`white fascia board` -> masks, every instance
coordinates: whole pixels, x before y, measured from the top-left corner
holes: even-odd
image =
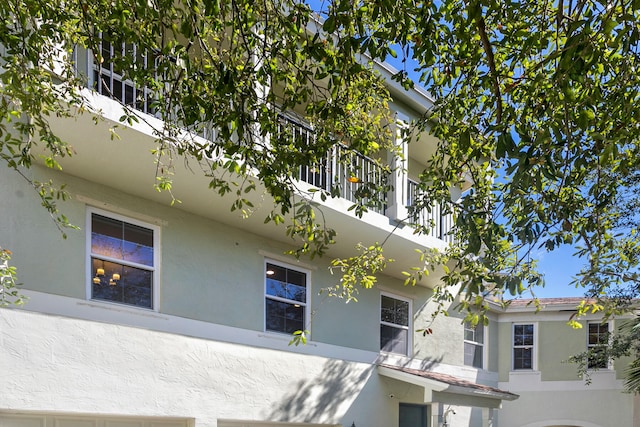
[[[509,393],[503,393],[495,391],[476,389],[452,385],[445,391],[452,393],[476,397],[481,397],[490,399],[501,400],[505,400],[512,401],[517,399],[520,396]]]

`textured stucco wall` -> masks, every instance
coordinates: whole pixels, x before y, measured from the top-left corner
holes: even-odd
[[[500,337],[499,334],[499,323],[495,320],[498,319],[494,316],[491,316],[489,325],[486,328],[488,336],[485,340],[488,346],[486,353],[488,358],[488,362],[487,369],[493,372],[498,372],[500,363],[499,342]]]
[[[586,350],[586,328],[580,329],[574,329],[567,325],[565,321],[546,321],[538,323],[538,336],[539,340],[538,347],[538,368],[541,372],[543,381],[576,380],[580,379],[577,374],[577,365],[567,361],[570,357]]]
[[[107,187],[34,166],[33,171],[37,179],[64,182],[72,198],[59,206],[72,222],[83,229],[67,231],[68,238],[64,240],[34,196],[26,182],[9,171],[2,171],[1,199],[8,201],[0,206],[0,217],[8,219],[0,223],[0,242],[14,252],[13,263],[18,267],[21,281],[27,289],[82,299],[86,299],[86,242],[85,227],[87,206],[99,203],[96,207],[141,220],[153,220],[160,228],[160,304],[157,311],[167,314],[256,331],[264,330],[264,260],[269,254],[284,259],[285,244],[180,210],[126,194]],[[431,324],[431,314],[435,306],[429,299],[432,291],[422,286],[404,286],[401,280],[385,276],[379,276],[378,289],[360,291],[357,304],[346,304],[340,299],[326,297],[321,290],[338,282],[339,276],[330,274],[328,259],[315,259],[312,263],[304,259],[300,267],[310,267],[312,289],[310,295],[312,312],[310,329],[312,340],[370,351],[379,351],[379,296],[381,290],[412,299],[414,315],[413,340],[416,356],[434,362],[462,365],[463,329],[458,318],[440,316]],[[425,336],[414,330],[429,326],[434,334]],[[288,260],[294,266],[298,263],[293,257]]]
[[[437,304],[429,300],[425,305],[420,308],[416,324],[416,328],[422,329],[427,327],[433,330],[431,334],[416,333],[415,346],[416,352],[416,356],[425,360],[430,363],[446,363],[456,365],[463,365],[463,327],[461,323],[461,319],[455,316],[445,316],[441,314],[432,319],[432,314],[437,308]]]
[[[155,219],[160,228],[160,302],[158,312],[261,332],[264,327],[264,259],[271,254],[285,260],[283,252],[290,248],[279,242],[185,212],[179,209],[161,205],[70,176],[34,167],[33,172],[38,180],[54,179],[65,183],[73,199],[59,205],[71,222],[80,226],[82,230],[69,230],[65,241],[36,199],[26,182],[9,171],[2,171],[0,217],[5,218],[0,224],[0,242],[14,252],[13,263],[18,267],[21,281],[27,289],[82,299],[86,299],[86,248],[85,223],[88,198],[105,204],[97,207],[140,219]],[[303,260],[302,267],[311,266],[311,328],[312,340],[371,351],[379,351],[379,290],[361,291],[358,303],[345,305],[343,301],[320,294],[320,289],[337,284],[338,276],[329,274],[328,259],[315,259],[312,264]],[[413,298],[414,312],[419,313],[431,293],[424,287],[404,287],[401,280],[380,276],[380,286],[386,291]],[[289,262],[295,266],[297,261],[290,257]]]
[[[372,379],[373,367],[367,364],[219,342],[116,325],[46,315],[17,310],[0,309],[0,366],[4,367],[0,383],[1,409],[122,415],[186,417],[195,418],[197,426],[216,426],[216,419],[232,419],[339,424],[348,410],[350,423],[369,416],[362,404],[354,408],[353,401]],[[376,386],[367,395],[367,408],[378,408],[378,415],[391,411],[392,401]]]
[[[520,398],[512,402],[505,402],[499,413],[499,426],[522,427],[532,425],[547,426],[562,425],[575,426],[622,427],[635,427],[633,416],[633,395],[623,393],[613,390],[590,390],[586,389],[581,391],[573,390],[529,392],[520,392]]]
[[[499,381],[504,382],[508,381],[511,368],[511,323],[507,322],[500,322],[497,327],[498,331],[498,337],[499,347],[497,348],[498,358],[498,367]]]
[[[625,372],[630,363],[632,363],[634,359],[632,356],[622,357],[612,363],[616,372],[616,378],[623,381],[626,377]],[[615,328],[623,328],[624,324],[628,322],[628,320],[622,319],[614,320],[614,324]],[[638,421],[637,425],[640,425],[640,415]],[[640,402],[640,396],[637,396],[638,402]],[[640,412],[640,404],[638,409]]]
[[[64,240],[46,210],[41,206],[36,193],[25,180],[7,168],[1,168],[0,176],[0,245],[14,252],[12,262],[19,270],[19,280],[23,283],[25,288],[80,298],[85,298],[85,248],[84,233],[67,229],[68,238]],[[69,221],[84,228],[85,220],[84,207],[76,203],[60,202]],[[44,174],[42,168],[34,167],[24,173],[32,179],[46,182],[51,177],[61,178],[62,174],[50,173]],[[81,256],[70,256],[78,253]]]

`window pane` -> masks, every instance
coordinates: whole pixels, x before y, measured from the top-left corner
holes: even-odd
[[[110,97],[111,95],[111,90],[110,88],[111,84],[111,80],[110,75],[105,73],[101,73],[99,76],[100,81],[99,82],[99,91],[102,95]]]
[[[92,214],[92,246],[91,250],[94,254],[107,256],[114,258],[122,259],[122,222],[96,214]]]
[[[94,70],[93,75],[93,89],[99,91],[102,95],[102,90],[101,77],[97,70]]]
[[[125,260],[136,263],[151,266],[153,266],[153,231],[149,229],[131,224],[124,223],[124,253],[123,255]]]
[[[465,324],[464,336],[464,340],[476,342],[481,344],[484,342],[483,340],[484,324],[479,324],[474,327],[473,325]]]
[[[127,304],[136,305],[134,306],[152,308],[152,283],[153,273],[150,271],[128,266],[125,266],[123,279],[124,297],[123,302]]]
[[[514,369],[533,369],[532,362],[532,348],[514,348]]]
[[[286,298],[286,283],[284,282],[273,279],[267,276],[266,291],[267,295],[277,296],[279,297]]]
[[[151,271],[140,269],[98,259],[92,257],[92,293],[91,298],[131,305],[139,307],[152,308],[153,272]]]
[[[409,322],[409,302],[400,300],[382,295],[381,298],[381,320],[384,322],[392,323],[404,326],[408,326]]]
[[[408,330],[385,325],[380,325],[380,347],[382,351],[404,354],[408,354]]]
[[[588,328],[589,328],[588,339],[589,345],[594,345],[603,344],[607,343],[608,329],[608,325],[606,322],[605,324],[589,323]]]
[[[475,333],[474,329],[465,326],[464,335],[464,340],[471,341],[475,341]]]
[[[102,67],[105,68],[110,69],[111,63],[110,65],[111,59],[111,44],[103,39],[101,45],[101,52],[103,61],[102,63]]]
[[[153,95],[153,93],[149,91],[146,95],[146,107],[145,111],[150,114],[155,114],[157,102]]]
[[[293,304],[272,300],[268,298],[266,300],[266,330],[271,331],[287,333],[291,334],[296,331],[304,329],[305,308],[302,305],[297,307]]]
[[[122,82],[114,77],[112,82],[111,93],[112,98],[118,101],[123,101],[122,86]]]
[[[483,347],[469,343],[464,343],[464,364],[468,366],[472,366],[478,368],[483,368]]]
[[[139,49],[135,47],[136,52],[135,59],[136,67],[140,69],[147,69],[146,56],[144,52],[144,50]]]
[[[289,269],[287,269],[287,282],[290,284],[295,285],[299,287],[305,287],[306,285],[306,274],[305,274],[301,272]]]
[[[266,271],[266,294],[295,301],[306,303],[306,274],[304,273],[271,264],[267,264]]]
[[[475,341],[479,343],[484,343],[484,325],[482,324],[478,324],[475,328]]]
[[[124,46],[124,53],[125,57],[132,59],[130,60],[135,60],[136,56],[136,52],[135,45],[131,43],[125,43]]]
[[[122,76],[123,73],[121,68],[122,62],[126,54],[124,47],[122,43],[113,43],[114,62],[112,68],[114,73]]]
[[[523,345],[533,345],[533,327],[532,323],[527,325],[514,325],[514,345],[518,346]]]
[[[137,91],[136,94],[136,101],[135,108],[139,110],[144,112],[148,112],[146,108],[145,107],[145,101],[144,92],[142,91]]]
[[[124,96],[124,101],[125,105],[129,106],[133,106],[134,104],[134,87],[130,84],[125,84],[124,87],[125,91]]]
[[[120,259],[144,265],[153,266],[153,230],[109,218],[96,214],[92,214],[92,246],[91,250],[93,254],[106,256],[111,258]]]

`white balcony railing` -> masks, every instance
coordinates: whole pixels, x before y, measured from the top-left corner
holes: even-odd
[[[341,197],[355,203],[358,199],[371,211],[384,215],[390,200],[390,195],[394,190],[391,182],[392,175],[374,160],[343,145],[337,144],[320,160],[312,165],[300,166],[297,178],[322,190],[331,191],[333,187],[339,189]],[[135,45],[127,44],[115,45],[102,40],[102,64],[96,64],[90,51],[76,52],[78,71],[90,77],[88,87],[103,95],[115,99],[128,106],[151,115],[156,115],[153,92],[149,88],[136,86],[132,80],[126,79],[111,60],[116,49],[122,49],[122,53],[132,56],[137,66],[147,67],[152,65],[152,57],[147,53],[138,51]],[[454,239],[450,232],[453,226],[453,214],[442,214],[441,206],[434,206],[430,209],[424,209],[414,214],[410,221],[415,224],[424,226],[429,235],[448,242]],[[279,115],[277,131],[298,140],[299,146],[313,145],[317,136],[311,127],[289,116]],[[407,179],[406,192],[406,206],[410,209],[419,195],[419,188],[415,181]],[[207,139],[213,139],[216,132],[209,127],[204,125],[195,130],[197,134]]]
[[[453,236],[451,232],[454,225],[454,219],[451,213],[444,214],[441,205],[434,204],[430,209],[425,208],[416,212],[412,212],[410,219],[412,223],[423,227],[427,230],[427,234],[431,236],[436,237],[449,243],[453,243]],[[417,200],[420,196],[420,190],[417,182],[407,178],[407,206],[411,212],[411,207],[415,205]]]
[[[117,100],[125,105],[151,115],[155,115],[155,109],[153,105],[154,97],[153,93],[149,88],[137,86],[132,80],[124,78],[122,71],[111,61],[115,54],[126,57],[132,60],[134,66],[143,69],[147,69],[153,67],[153,60],[152,55],[139,49],[135,44],[127,43],[112,44],[102,39],[101,44],[101,54],[102,62],[95,61],[93,57],[89,57],[91,51],[86,51],[88,57],[85,63],[90,64],[92,79],[89,83],[91,88],[103,95]]]
[[[333,186],[339,189],[341,197],[355,203],[358,200],[370,210],[384,215],[387,204],[387,192],[389,173],[374,160],[343,145],[337,144],[316,164],[300,167],[298,179],[323,190],[331,191]],[[312,145],[315,140],[315,133],[310,127],[287,116],[279,115],[278,133],[285,133],[298,140],[300,146]]]

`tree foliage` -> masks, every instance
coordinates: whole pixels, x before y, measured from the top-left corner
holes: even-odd
[[[411,126],[434,133],[440,145],[420,176],[421,202],[416,209],[438,204],[456,216],[455,242],[444,252],[423,252],[424,263],[408,274],[410,284],[439,264],[449,266],[436,296],[445,302],[461,291],[463,306],[473,313],[486,309],[487,297],[515,296],[544,282],[535,267],[534,252],[572,244],[585,263],[576,283],[596,298],[609,297],[602,309],[610,315],[628,307],[629,299],[637,296],[639,282],[637,220],[625,210],[637,204],[638,140],[640,129],[638,54],[640,9],[639,0],[572,0],[508,2],[465,0],[422,1],[410,0],[337,0],[309,3],[290,0],[70,0],[10,0],[0,3],[0,44],[3,50],[0,80],[0,159],[20,174],[34,162],[34,145],[45,149],[44,164],[59,169],[58,158],[73,154],[73,148],[53,133],[49,123],[52,116],[71,116],[90,108],[85,87],[89,76],[78,73],[74,55],[88,50],[97,64],[111,63],[128,79],[154,93],[149,108],[164,121],[157,134],[158,189],[171,192],[173,163],[180,157],[205,164],[213,192],[237,195],[232,209],[247,210],[252,206],[244,194],[260,185],[272,196],[276,206],[265,222],[287,223],[287,233],[298,242],[296,255],[323,254],[336,237],[308,198],[298,198],[294,177],[299,167],[318,164],[330,148],[345,147],[343,160],[347,165],[349,153],[375,154],[395,149],[390,137],[394,121],[388,107],[390,96],[373,64],[394,57],[402,67],[393,78],[408,88],[419,82],[434,96],[433,108]],[[386,260],[374,245],[360,257],[338,260],[333,264],[347,272],[339,290],[348,296],[362,281],[368,287]],[[31,182],[58,225],[69,226],[55,201],[66,194],[51,183]],[[298,138],[279,125],[282,111],[295,111],[313,126],[314,140]],[[386,189],[365,182],[353,208],[361,215]],[[450,189],[465,177],[472,179],[474,189],[457,203],[451,200]],[[123,107],[123,123],[146,120],[132,105]],[[200,134],[205,129],[217,130],[205,145],[184,133],[185,129]],[[317,195],[323,199],[339,196],[341,188],[334,184]],[[146,56],[146,66],[140,66],[128,48],[133,45]],[[103,43],[126,47],[105,55]]]
[[[18,288],[16,268],[8,264],[11,258],[11,251],[0,247],[0,308],[9,305],[23,305],[26,299],[20,295]]]

